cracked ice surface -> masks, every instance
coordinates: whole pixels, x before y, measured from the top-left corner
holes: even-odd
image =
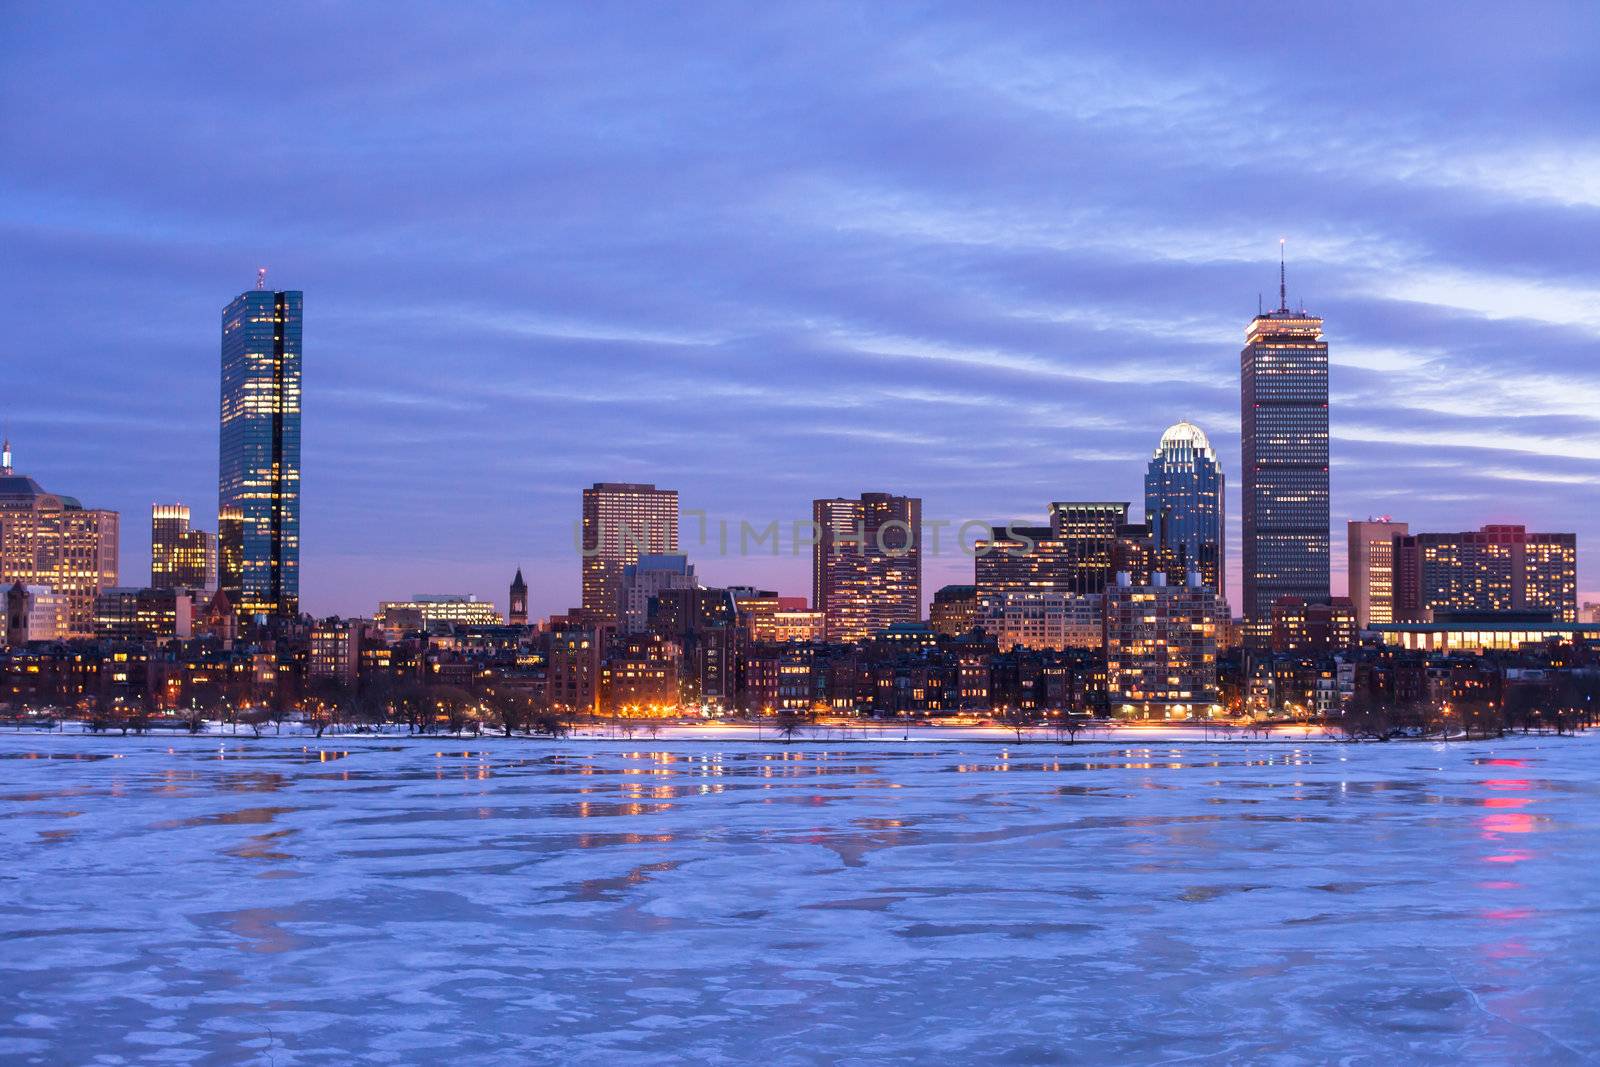
[[[1478,744],[889,744],[784,745],[727,743],[88,738],[22,734],[0,738],[0,1058],[9,1063],[638,1062],[1155,1062],[1189,1058],[1291,1062],[1576,1062],[1600,1058],[1600,746],[1590,739],[1520,738]]]

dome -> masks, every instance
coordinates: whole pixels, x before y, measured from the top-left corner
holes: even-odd
[[[1167,429],[1162,435],[1158,451],[1186,449],[1213,455],[1208,438],[1198,426],[1186,420],[1182,420]]]

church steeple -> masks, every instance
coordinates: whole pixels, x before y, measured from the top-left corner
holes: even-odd
[[[528,612],[527,603],[528,591],[519,566],[509,588],[509,607],[508,618],[511,625],[527,625],[528,619]]]

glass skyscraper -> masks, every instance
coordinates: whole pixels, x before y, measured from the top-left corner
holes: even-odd
[[[1167,573],[1173,584],[1186,584],[1188,571],[1199,571],[1204,584],[1216,592],[1220,601],[1225,595],[1225,515],[1223,470],[1203,430],[1188,421],[1180,421],[1166,430],[1148,466],[1145,481],[1145,518],[1151,532],[1157,569]]]
[[[222,312],[219,484],[219,518],[238,510],[237,577],[228,572],[233,564],[225,537],[222,582],[240,615],[294,615],[298,610],[300,511],[302,320],[303,294],[299,291],[275,291],[259,288],[239,294]],[[226,587],[237,580],[238,597]]]
[[[1241,417],[1243,541],[1243,612],[1248,623],[1270,625],[1271,603],[1282,596],[1294,596],[1311,603],[1325,603],[1329,596],[1329,523],[1328,346],[1322,338],[1322,318],[1288,308],[1285,288],[1280,281],[1280,308],[1258,315],[1250,322],[1241,356]]]

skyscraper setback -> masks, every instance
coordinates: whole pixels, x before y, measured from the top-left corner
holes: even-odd
[[[679,543],[679,501],[677,491],[640,483],[597,483],[583,491],[580,546],[582,553],[582,607],[588,618],[606,625],[618,622],[621,614],[620,598],[624,567],[637,562],[641,554],[676,553]]]
[[[223,533],[224,587],[240,615],[293,615],[298,611],[299,589],[302,332],[303,293],[296,291],[273,291],[258,287],[235,298],[222,312],[220,437],[219,460],[219,529]],[[226,587],[236,579],[229,571],[229,546],[222,517],[232,509],[239,511],[237,597]]]
[[[1280,305],[1276,310],[1259,314],[1250,322],[1241,356],[1241,424],[1243,540],[1243,613],[1257,629],[1270,624],[1272,602],[1282,596],[1300,597],[1309,603],[1326,602],[1329,593],[1328,347],[1322,336],[1323,319],[1288,307],[1285,277],[1280,263]]]

